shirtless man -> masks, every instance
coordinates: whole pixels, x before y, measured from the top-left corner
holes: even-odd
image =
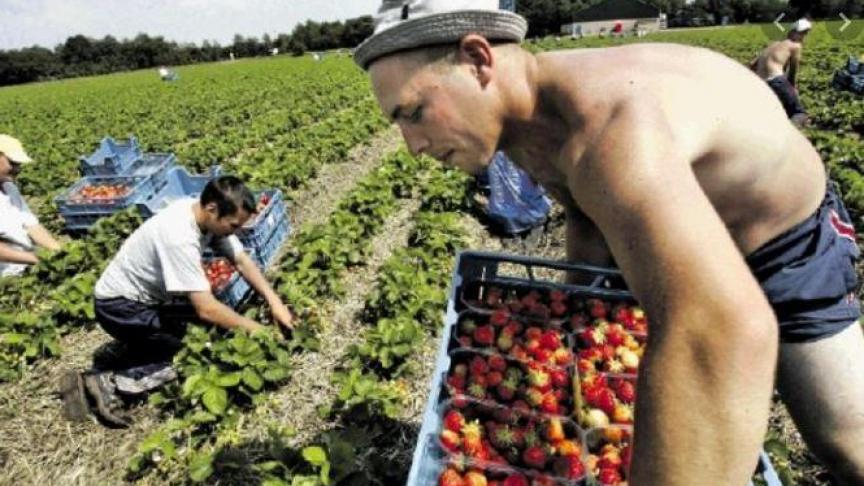
[[[500,148],[559,200],[568,214],[568,259],[600,264],[616,262],[633,292],[652,318],[652,330],[638,385],[634,458],[629,485],[745,485],[753,471],[766,429],[774,380],[809,446],[847,484],[864,484],[864,348],[853,263],[858,251],[845,209],[829,185],[818,152],[788,120],[764,82],[733,60],[708,50],[669,44],[646,44],[532,54],[518,47],[528,25],[519,15],[497,11],[497,0],[417,0],[409,2],[386,0],[376,19],[376,32],[355,51],[356,62],[369,71],[379,106],[400,128],[409,149],[477,175]]]
[[[811,23],[805,18],[801,18],[793,24],[788,34],[787,39],[773,43],[763,50],[761,54],[750,63],[750,68],[766,81],[780,100],[789,118],[798,125],[806,124],[807,116],[804,108],[800,101],[797,90],[797,79],[803,48],[803,40],[812,28]]]

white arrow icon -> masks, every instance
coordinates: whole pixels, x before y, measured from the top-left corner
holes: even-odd
[[[785,13],[780,13],[776,18],[774,22],[774,24],[781,32],[785,32],[785,28],[779,23],[785,16]]]
[[[839,31],[842,32],[851,24],[851,22],[842,12],[838,15],[844,20],[844,23],[842,27],[840,27]]]

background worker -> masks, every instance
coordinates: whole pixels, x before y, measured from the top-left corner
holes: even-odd
[[[5,276],[19,275],[31,264],[37,263],[38,259],[34,252],[36,246],[56,251],[62,245],[39,222],[26,203],[14,181],[16,176],[20,173],[23,164],[31,163],[32,159],[28,156],[19,140],[4,134],[0,134],[0,277]]]
[[[223,176],[210,181],[205,187],[199,199],[189,198],[176,201],[147,221],[126,240],[101,276],[95,287],[95,309],[97,320],[106,332],[125,345],[125,355],[136,365],[122,370],[102,370],[83,374],[72,372],[63,377],[60,387],[69,408],[67,416],[74,419],[81,417],[82,394],[82,387],[89,394],[102,418],[117,426],[129,425],[125,419],[113,413],[118,394],[133,395],[145,393],[177,377],[167,361],[180,349],[188,320],[197,320],[227,329],[239,328],[252,332],[263,329],[262,325],[241,315],[215,298],[202,264],[203,250],[209,246],[229,259],[240,273],[268,304],[275,321],[289,330],[293,329],[293,315],[268,283],[258,266],[244,250],[236,233],[256,211],[255,197],[237,177]],[[188,298],[190,306],[180,307],[169,305],[178,298]]]
[[[761,52],[750,64],[750,68],[765,80],[780,100],[789,118],[797,125],[803,125],[807,123],[808,117],[800,99],[797,88],[797,79],[803,52],[803,41],[812,28],[811,22],[805,18],[801,18],[792,25],[786,39],[772,43]]]

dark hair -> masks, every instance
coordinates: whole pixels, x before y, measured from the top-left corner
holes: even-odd
[[[217,208],[217,214],[220,218],[226,216],[235,215],[241,208],[251,214],[256,211],[255,197],[240,179],[234,176],[221,176],[209,181],[201,193],[200,200],[201,205],[205,206],[211,203],[215,204]]]

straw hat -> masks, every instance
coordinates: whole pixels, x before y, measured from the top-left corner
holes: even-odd
[[[378,13],[375,17],[375,32],[355,50],[354,57],[356,63],[366,70],[373,61],[380,57],[400,51],[426,46],[456,43],[468,34],[475,33],[483,36],[492,41],[509,41],[520,42],[524,39],[528,26],[524,18],[512,12],[499,9],[499,0],[383,0]]]

